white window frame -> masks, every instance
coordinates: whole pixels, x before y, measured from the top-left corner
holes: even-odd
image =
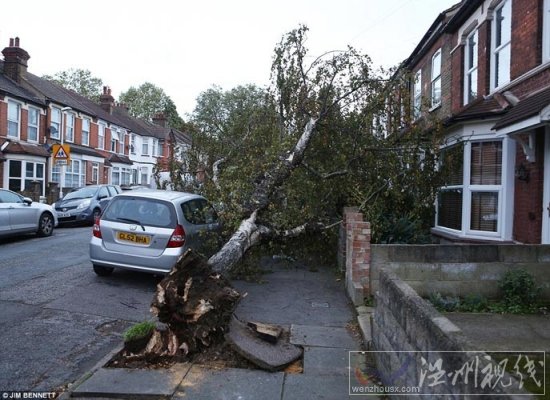
[[[15,155],[5,162],[6,167],[5,180],[5,187],[10,189],[11,185],[10,181],[15,180],[19,181],[19,185],[20,189],[14,191],[20,192],[27,189],[26,184],[26,180],[37,181],[41,181],[42,191],[41,195],[45,195],[46,169],[46,163],[33,156],[29,159],[24,159],[25,156],[21,155]],[[14,161],[21,163],[21,171],[20,176],[12,176],[11,165]],[[33,171],[32,176],[27,176],[27,164],[32,164]],[[42,175],[40,178],[37,174],[37,165],[41,165],[42,169]]]
[[[117,154],[118,150],[120,139],[118,128],[117,128],[113,126],[111,127],[110,128],[111,134],[111,138],[109,151],[110,151]]]
[[[511,64],[511,49],[512,31],[511,33],[512,25],[511,21],[512,15],[512,0],[503,0],[493,11],[493,19],[491,25],[491,56],[490,79],[491,90],[493,91],[501,87],[510,82]],[[497,17],[499,12],[505,7],[510,7],[509,18],[509,40],[506,41],[497,46],[496,42],[497,38],[496,32],[500,22]],[[499,77],[498,81],[497,79],[498,71],[497,58],[507,51],[509,52],[509,63],[506,65],[507,69],[507,76],[504,78]],[[502,25],[500,29],[502,30]]]
[[[104,150],[105,142],[105,134],[106,124],[102,122],[99,122],[98,125],[98,146],[97,148],[101,150]]]
[[[478,29],[474,29],[467,37],[464,49],[464,91],[463,104],[465,105],[471,102],[477,97],[478,91],[477,85],[478,83],[478,61],[479,39]],[[475,83],[474,81],[475,89],[475,95],[472,97],[472,79],[475,75]]]
[[[7,137],[19,139],[21,132],[21,103],[12,100],[8,100],[7,121]],[[17,115],[15,117],[11,115],[13,111],[13,107],[15,107],[15,111]],[[15,128],[15,135],[14,132],[14,126]]]
[[[38,143],[40,138],[39,134],[40,134],[39,130],[41,110],[40,109],[35,107],[29,106],[28,109],[28,120],[27,137],[27,141],[35,143]],[[31,112],[36,112],[36,121],[32,121],[31,116]],[[35,131],[36,139],[31,139],[31,133],[34,129]]]
[[[82,124],[81,139],[82,145],[87,146],[89,146],[90,140],[90,134],[91,120],[88,118],[82,118]]]
[[[144,138],[146,137],[142,138],[142,156],[149,156],[149,138]]]
[[[75,114],[71,113],[67,113],[66,115],[65,122],[65,141],[68,142],[73,143],[74,141],[75,125]]]
[[[435,225],[436,230],[442,232],[461,237],[474,239],[501,240],[510,240],[512,235],[511,228],[512,223],[509,219],[509,215],[513,207],[513,168],[512,168],[515,155],[515,147],[512,139],[506,138],[502,140],[502,161],[501,181],[500,185],[487,185],[471,184],[471,159],[472,143],[489,142],[500,141],[494,137],[484,136],[474,140],[465,142],[463,146],[463,177],[461,185],[444,186],[440,189],[462,189],[462,215],[461,230],[457,230],[437,225],[438,221],[438,217],[436,214]],[[498,198],[497,213],[498,215],[496,232],[484,231],[475,230],[471,229],[471,208],[472,194],[478,192],[491,192],[498,193]],[[439,210],[438,205],[435,210]]]
[[[127,132],[123,130],[121,132],[120,130],[119,136],[120,142],[119,140],[118,152],[119,154],[124,155],[125,153],[124,149],[126,140]]]
[[[56,107],[52,107],[51,109],[50,132],[50,138],[60,140],[61,138],[61,109]]]
[[[153,138],[152,141],[152,148],[151,155],[153,156],[157,156],[157,152],[158,150],[157,148],[158,144],[157,139]]]
[[[421,117],[422,101],[422,71],[421,69],[416,72],[414,76],[413,91],[413,119],[416,120]]]
[[[85,185],[85,161],[78,159],[72,159],[69,165],[65,166],[64,181],[64,187],[80,187]],[[76,176],[76,181],[74,180]],[[70,179],[70,184],[68,183]]]
[[[135,134],[131,134],[130,139],[130,153],[133,155],[137,154],[136,153],[136,136]]]
[[[433,55],[431,61],[431,108],[433,109],[440,106],[442,101],[442,88],[441,81],[442,53],[440,48]],[[439,90],[439,98],[436,98],[437,90]],[[438,65],[435,64],[438,60]]]

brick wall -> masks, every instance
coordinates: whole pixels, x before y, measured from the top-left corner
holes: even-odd
[[[539,25],[539,21],[542,22],[542,18],[540,18],[542,1],[536,0],[523,0],[519,1],[513,1],[512,8],[512,42],[511,53],[512,61],[510,73],[512,80],[534,68],[541,62],[541,39],[542,25]]]
[[[355,305],[362,305],[365,297],[370,296],[370,242],[371,236],[370,223],[363,221],[363,215],[355,208],[345,208],[344,213],[345,248],[346,291]]]

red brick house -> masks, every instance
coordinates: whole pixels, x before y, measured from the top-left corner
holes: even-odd
[[[434,116],[443,123],[445,136],[442,146],[446,157],[452,155],[461,161],[445,186],[441,188],[437,201],[433,233],[444,240],[459,241],[513,241],[521,243],[550,243],[550,0],[464,0],[439,15],[414,51],[402,64],[402,68],[411,73],[410,96],[412,121]]]
[[[162,126],[131,117],[125,107],[116,104],[109,88],[105,86],[99,104],[27,71],[27,64],[30,56],[19,44],[19,39],[10,39],[10,45],[3,49],[4,60],[0,62],[0,186],[19,192],[28,190],[31,182],[39,182],[41,195],[45,195],[49,184],[61,185],[66,190],[88,184],[107,183],[122,185],[140,184],[154,186],[153,171],[155,164],[165,165],[171,148],[168,144],[173,136],[173,130],[166,125]],[[55,166],[51,152],[52,144],[62,142],[70,146],[71,162],[66,167]],[[178,137],[190,144],[190,137],[179,131]]]

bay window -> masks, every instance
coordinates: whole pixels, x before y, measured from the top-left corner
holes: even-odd
[[[503,214],[502,197],[504,192],[503,183],[503,141],[477,141],[453,146],[443,150],[442,162],[447,165],[446,185],[440,189],[437,204],[437,214],[436,227],[451,230],[463,235],[499,237],[502,233],[501,224]]]

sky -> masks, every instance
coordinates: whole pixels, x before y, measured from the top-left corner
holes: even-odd
[[[162,88],[175,103],[183,119],[194,110],[197,95],[216,84],[226,90],[245,84],[268,86],[273,50],[284,34],[304,23],[309,29],[306,45],[312,59],[328,51],[345,49],[350,45],[371,57],[374,66],[392,67],[409,56],[440,12],[454,4],[459,0],[151,0],[21,0],[1,2],[0,49],[8,46],[10,38],[20,37],[20,46],[31,55],[27,69],[37,76],[50,75],[72,68],[89,70],[111,88],[115,99],[122,92],[148,81]]]

